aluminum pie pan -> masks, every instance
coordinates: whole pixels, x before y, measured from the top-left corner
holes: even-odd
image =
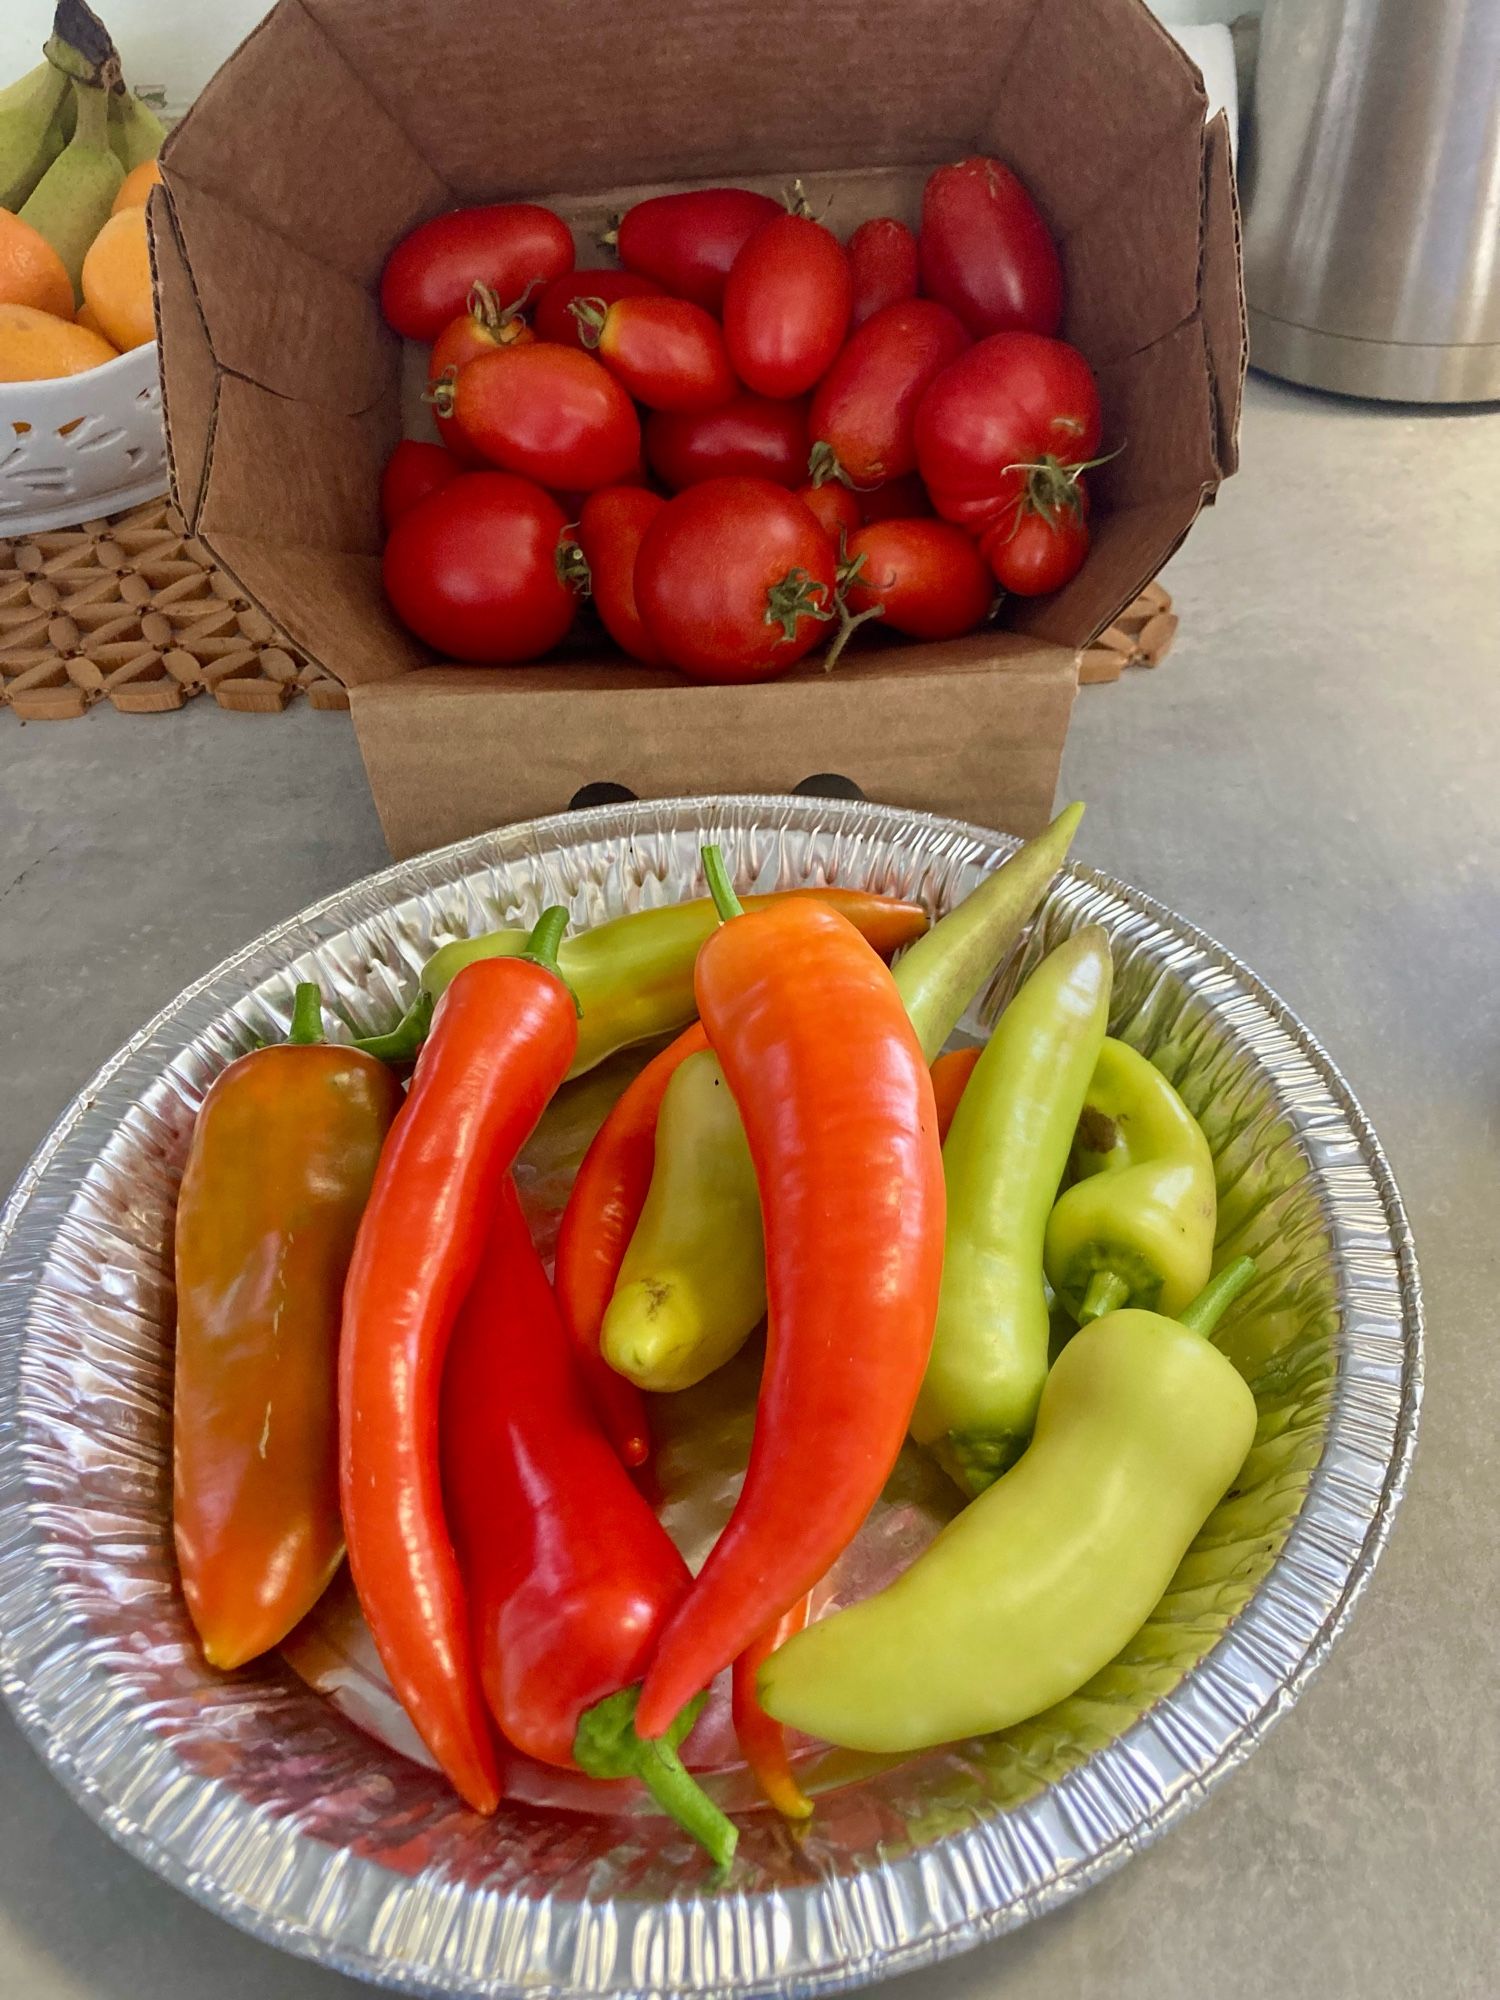
[[[1076,867],[1053,890],[1028,949],[1032,956],[1083,920],[1107,924],[1118,969],[1114,1029],[1151,1051],[1208,1121],[1219,1161],[1225,1249],[1258,1248],[1273,1266],[1222,1339],[1254,1381],[1265,1421],[1241,1486],[1209,1524],[1135,1650],[1048,1717],[1003,1736],[894,1764],[821,1799],[817,1836],[799,1842],[768,1817],[746,1819],[737,1875],[717,1888],[659,1825],[507,1808],[481,1839],[429,1776],[378,1750],[278,1668],[218,1679],[200,1664],[171,1574],[166,1525],[171,1207],[195,1103],[209,1079],[255,1035],[285,1029],[295,979],[313,975],[356,1032],[389,1025],[433,944],[565,901],[579,924],[699,888],[698,845],[719,839],[743,888],[827,879],[950,903],[1015,845],[975,827],[870,804],[756,797],[607,806],[504,829],[383,871],[269,932],[181,994],[99,1071],[37,1151],[0,1218],[0,1692],[59,1779],[108,1833],[168,1881],[263,1940],[370,1981],[413,1994],[827,1993],[928,1964],[1013,1928],[1101,1878],[1200,1800],[1290,1706],[1341,1630],[1382,1549],[1410,1469],[1421,1389],[1423,1315],[1410,1231],[1378,1140],[1325,1052],[1275,996],[1212,940],[1136,890]]]

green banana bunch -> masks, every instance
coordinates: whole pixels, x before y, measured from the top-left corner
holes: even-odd
[[[111,94],[109,108],[109,138],[111,147],[127,173],[146,161],[156,158],[166,136],[166,129],[154,112],[124,84]]]
[[[76,298],[80,296],[80,275],[84,256],[106,220],[124,178],[124,170],[109,141],[109,89],[74,79],[72,86],[77,110],[74,135],[43,175],[19,213],[51,243],[70,275]]]
[[[0,92],[0,207],[17,212],[62,150],[61,112],[68,94],[68,79],[47,60]]]

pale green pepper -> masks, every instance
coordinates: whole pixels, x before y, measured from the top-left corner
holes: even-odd
[[[1031,1445],[1019,1462],[956,1517],[902,1576],[880,1593],[807,1628],[770,1657],[758,1675],[759,1700],[773,1719],[842,1746],[869,1752],[902,1753],[1007,1728],[1064,1700],[1115,1657],[1151,1615],[1200,1529],[1245,1462],[1256,1428],[1255,1398],[1232,1364],[1204,1337],[1254,1273],[1249,1259],[1228,1267],[1177,1321],[1136,1309],[1109,1313],[1073,1336],[1046,1381]]]
[[[1047,1225],[1044,1253],[1046,1277],[1066,1309],[1081,1323],[1129,1304],[1175,1316],[1204,1288],[1211,1268],[1216,1219],[1215,1171],[1207,1141],[1176,1090],[1145,1056],[1120,1041],[1105,1038],[1079,1120],[1073,1151],[1074,1183],[1058,1199]]]

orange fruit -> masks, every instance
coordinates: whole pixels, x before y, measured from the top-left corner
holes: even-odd
[[[88,304],[84,303],[78,310],[74,317],[76,323],[103,338],[108,338]]]
[[[13,212],[0,207],[0,304],[20,305],[71,319],[75,299],[68,273],[55,249],[38,231]]]
[[[141,163],[128,173],[113,203],[111,214],[117,214],[129,207],[144,207],[152,188],[161,182],[161,174],[158,162],[152,159]]]
[[[105,222],[85,255],[82,270],[82,285],[85,301],[106,337],[124,352],[156,338],[144,208],[135,207],[122,210]]]
[[[32,307],[16,304],[0,304],[0,382],[19,382],[75,375],[115,358],[116,350],[106,339],[84,327]]]

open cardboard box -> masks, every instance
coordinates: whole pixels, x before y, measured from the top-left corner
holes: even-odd
[[[789,790],[813,774],[840,773],[874,797],[1029,833],[1049,814],[1076,682],[1075,655],[1160,567],[1233,464],[1245,349],[1237,225],[1225,122],[1209,124],[1199,74],[1138,0],[885,0],[811,8],[732,0],[693,10],[659,0],[284,0],[215,77],[169,143],[150,212],[173,489],[196,534],[296,642],[346,684],[375,800],[396,855],[565,806],[583,785],[614,782],[641,796]],[[582,264],[603,262],[594,238],[639,194],[725,181],[779,191],[796,175],[840,234],[873,213],[917,214],[931,168],[975,150],[998,153],[1022,173],[1062,245],[1070,301],[1064,331],[1096,368],[1114,460],[1093,477],[1095,546],[1079,578],[1055,597],[1014,607],[1007,628],[940,645],[857,645],[827,676],[815,659],[767,686],[700,688],[605,653],[520,670],[438,666],[385,610],[379,572],[378,470],[402,428],[402,353],[373,302],[386,251],[415,222],[453,204],[520,196],[555,205],[575,228]]]

